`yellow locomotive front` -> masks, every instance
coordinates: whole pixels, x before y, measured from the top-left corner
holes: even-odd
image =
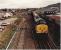
[[[45,24],[38,24],[40,25],[36,25],[35,28],[37,34],[45,34],[43,33],[47,34],[48,32],[48,26]]]
[[[35,25],[33,36],[35,39],[45,40],[48,39],[48,25],[46,24],[37,24],[39,25]]]

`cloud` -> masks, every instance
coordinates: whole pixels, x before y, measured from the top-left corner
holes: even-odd
[[[0,0],[0,8],[34,8],[48,6],[46,5],[53,4],[59,2],[59,0]]]

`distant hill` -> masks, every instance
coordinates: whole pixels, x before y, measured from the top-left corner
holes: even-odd
[[[46,7],[44,8],[55,7],[60,7],[60,5],[61,3],[57,3],[55,4],[49,5]]]
[[[45,7],[39,9],[38,11],[42,12],[47,11],[51,11],[60,12],[60,7],[61,3],[55,3],[57,4],[52,4]]]

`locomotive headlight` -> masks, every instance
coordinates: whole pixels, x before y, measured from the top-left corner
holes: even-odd
[[[44,33],[48,33],[48,30],[47,30],[45,31],[44,32]]]

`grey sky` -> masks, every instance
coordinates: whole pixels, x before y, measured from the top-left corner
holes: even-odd
[[[0,8],[35,8],[42,7],[46,6],[50,4],[58,3],[60,0],[0,0]]]

